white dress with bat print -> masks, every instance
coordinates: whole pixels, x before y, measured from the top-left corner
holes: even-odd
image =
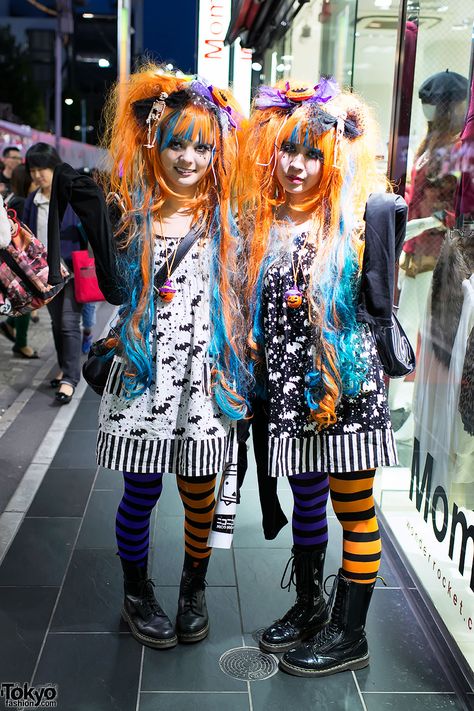
[[[210,337],[209,299],[211,243],[198,240],[186,255],[173,274],[172,282],[177,294],[168,304],[157,297],[155,319],[150,336],[153,358],[153,378],[150,388],[138,398],[128,401],[124,396],[120,378],[125,364],[119,356],[114,358],[99,410],[99,431],[97,445],[97,461],[99,465],[111,469],[135,473],[173,473],[183,476],[205,476],[218,474],[236,462],[235,426],[217,407],[210,390],[210,364],[208,356]],[[165,259],[166,250],[162,240],[157,239],[155,249],[155,273],[159,270]],[[168,248],[176,248],[179,240],[167,238]]]

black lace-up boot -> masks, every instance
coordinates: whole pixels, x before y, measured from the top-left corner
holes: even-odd
[[[330,622],[310,640],[284,654],[280,662],[280,668],[290,674],[298,676],[323,676],[346,670],[356,670],[368,666],[369,662],[368,646],[365,631],[366,618],[375,583],[364,584],[351,581],[343,577],[341,571],[338,572],[331,595],[332,608]]]
[[[157,649],[166,649],[176,646],[178,640],[172,623],[157,601],[154,594],[154,582],[148,578],[146,566],[140,566],[121,559],[124,576],[124,601],[122,611],[122,617],[129,627],[132,635],[137,641],[146,646]]]
[[[265,651],[275,653],[286,651],[294,647],[302,641],[311,637],[328,622],[329,617],[322,590],[322,582],[325,552],[321,550],[298,550],[292,548],[293,555],[288,562],[282,577],[281,587],[289,589],[293,583],[296,587],[296,602],[284,616],[265,630],[260,641],[260,647]],[[283,584],[288,567],[291,563],[290,579],[288,585]]]
[[[180,643],[192,643],[200,641],[208,635],[209,629],[209,620],[205,596],[206,583],[205,578],[209,561],[209,558],[197,561],[185,553],[185,557],[180,586],[176,624],[176,631]]]

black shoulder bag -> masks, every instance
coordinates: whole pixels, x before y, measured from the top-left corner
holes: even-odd
[[[403,201],[394,194],[375,194],[369,196],[366,207],[365,219],[366,223],[365,238],[365,248],[361,282],[363,309],[359,311],[359,316],[369,324],[383,369],[386,375],[393,378],[403,377],[413,372],[416,365],[415,353],[404,331],[393,310],[392,304],[393,292],[393,278],[396,260],[402,247],[406,217],[398,204]]]
[[[415,354],[406,334],[403,329],[395,314],[392,312],[392,322],[390,326],[386,326],[372,325],[370,326],[381,363],[385,374],[392,378],[401,378],[413,372],[416,366],[416,361]]]
[[[107,337],[99,340],[92,345],[87,361],[83,364],[82,371],[83,376],[89,386],[98,394],[102,396],[112,364],[112,359],[109,354],[109,350],[105,345],[108,339],[117,335],[113,327]],[[193,228],[181,241],[177,249],[172,268],[169,275],[166,263],[163,264],[154,279],[154,287],[157,292],[176,269],[189,251],[202,234],[200,230]]]

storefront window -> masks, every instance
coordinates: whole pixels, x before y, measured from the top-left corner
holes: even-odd
[[[399,8],[400,0],[360,0],[357,9],[353,62],[347,73],[354,89],[371,106],[380,128],[380,139],[378,151],[379,170],[386,174],[390,137],[393,89]]]
[[[423,1],[409,5],[408,24],[417,49],[410,57],[414,64],[414,81],[409,136],[398,143],[407,163],[405,197],[409,205],[407,232],[399,272],[399,320],[417,351],[416,375],[390,382],[389,399],[401,467],[379,473],[378,503],[389,525],[417,575],[421,589],[433,603],[470,667],[474,670],[474,575],[473,568],[474,536],[474,276],[474,159],[474,117],[465,124],[472,80],[472,30],[474,11],[463,3],[434,4]]]

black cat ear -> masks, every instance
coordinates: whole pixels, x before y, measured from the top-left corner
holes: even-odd
[[[315,103],[310,105],[309,110],[309,120],[311,128],[315,135],[322,135],[337,125],[337,118],[327,112],[318,104]]]
[[[132,110],[135,118],[137,122],[140,126],[145,127],[147,118],[150,114],[152,107],[156,99],[154,96],[150,98],[141,100],[132,103]]]
[[[352,140],[358,137],[363,134],[363,127],[361,124],[361,118],[358,112],[349,110],[345,119],[344,124],[344,136],[349,139]]]
[[[350,140],[352,140],[362,135],[362,131],[358,128],[354,121],[348,118],[344,122],[344,136]]]

